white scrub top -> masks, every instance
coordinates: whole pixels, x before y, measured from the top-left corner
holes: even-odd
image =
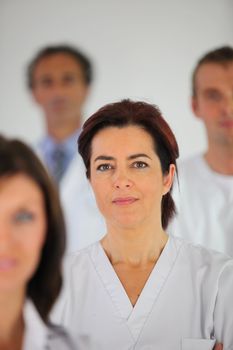
[[[168,230],[171,234],[191,241],[196,244],[200,244],[210,249],[213,249],[224,253],[233,256],[233,176],[223,175],[215,172],[210,168],[202,155],[196,155],[178,164],[178,169],[179,187],[175,181],[173,198],[174,197],[178,213],[169,226]]]
[[[74,346],[71,340],[61,327],[47,327],[40,317],[36,309],[31,301],[27,300],[25,304],[23,313],[25,325],[25,331],[23,343],[23,350],[74,350],[79,348]]]
[[[81,251],[70,256],[66,264],[66,284],[61,297],[52,315],[53,320],[64,325],[70,333],[80,350],[156,350],[176,350],[180,349],[193,350],[203,350],[212,349],[216,339],[224,343],[224,349],[233,349],[233,260],[220,253],[209,251],[204,248],[170,236],[164,249],[139,297],[135,306],[133,307],[123,287],[99,242]]]

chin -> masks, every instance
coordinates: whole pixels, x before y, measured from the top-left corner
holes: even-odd
[[[118,218],[114,220],[114,226],[116,226],[120,229],[127,230],[137,229],[140,225],[142,222],[143,221],[138,219],[138,217],[136,221],[135,218],[129,217],[125,217],[123,218]]]

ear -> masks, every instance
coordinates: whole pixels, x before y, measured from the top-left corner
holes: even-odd
[[[34,101],[38,104],[40,104],[40,95],[36,88],[31,88],[31,94],[33,98]]]
[[[170,164],[169,169],[169,171],[164,175],[163,176],[163,195],[167,194],[170,190],[172,186],[175,174],[175,172],[176,168],[174,164]]]
[[[198,101],[197,96],[192,96],[191,101],[191,107],[194,114],[197,118],[201,118],[200,114],[199,113],[199,105]]]

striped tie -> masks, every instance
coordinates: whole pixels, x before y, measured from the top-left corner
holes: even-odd
[[[52,174],[57,184],[59,184],[65,172],[66,168],[66,154],[64,148],[60,147],[62,146],[57,146],[54,150],[52,156],[53,163],[53,167]]]

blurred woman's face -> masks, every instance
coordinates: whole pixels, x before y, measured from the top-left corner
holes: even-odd
[[[37,184],[30,178],[23,174],[18,174],[12,176],[0,179],[0,293],[6,291],[21,290],[25,288],[28,281],[32,276],[35,271],[39,261],[42,247],[45,239],[46,231],[46,220],[45,207],[43,195]]]
[[[168,192],[171,186],[174,172],[174,166],[171,166],[169,173],[164,176],[161,169],[160,161],[155,151],[152,137],[144,130],[136,126],[128,126],[123,128],[111,127],[102,130],[94,136],[92,143],[92,147],[90,181],[95,194],[97,203],[108,224],[123,228],[134,228],[147,224],[154,226],[161,223],[161,204],[162,196]]]

